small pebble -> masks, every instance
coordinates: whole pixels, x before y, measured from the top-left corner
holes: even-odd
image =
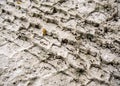
[[[44,27],[42,30],[42,34],[43,36],[47,34],[47,31]]]
[[[21,4],[22,1],[21,0],[17,0],[17,4]]]

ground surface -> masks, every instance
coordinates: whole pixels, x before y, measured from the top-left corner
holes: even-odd
[[[113,0],[40,0],[42,1],[36,0],[22,0],[22,2],[11,0],[0,0],[0,86],[120,86],[120,23],[119,14],[117,6],[117,1]],[[45,28],[47,32],[43,37],[42,29]]]

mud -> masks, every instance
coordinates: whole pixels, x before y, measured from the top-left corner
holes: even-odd
[[[19,1],[15,0],[0,0],[0,86],[120,86],[120,11],[119,0],[59,0],[23,0]]]

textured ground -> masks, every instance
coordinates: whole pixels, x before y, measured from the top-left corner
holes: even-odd
[[[22,0],[22,3],[15,0],[0,0],[0,86],[120,86],[120,18],[119,20],[120,14],[120,9],[116,7],[120,5],[117,1],[113,0],[39,0]],[[46,28],[47,34],[43,36],[42,28]]]

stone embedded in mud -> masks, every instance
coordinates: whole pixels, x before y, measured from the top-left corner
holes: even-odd
[[[3,68],[3,69],[7,67],[9,60],[10,59],[6,56],[2,54],[0,54],[0,69]],[[0,72],[2,72],[1,69]],[[0,75],[1,75],[1,74],[0,73]]]
[[[104,22],[107,18],[105,15],[105,14],[99,12],[95,12],[91,14],[88,18],[88,20],[96,23],[100,23]]]
[[[114,61],[116,57],[115,55],[110,53],[111,52],[103,51],[101,56],[102,60],[108,63],[113,62],[114,62]]]

